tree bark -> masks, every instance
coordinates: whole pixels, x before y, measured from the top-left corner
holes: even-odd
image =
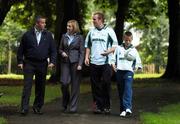
[[[9,12],[12,5],[19,2],[22,2],[24,0],[0,0],[0,26],[2,24],[8,12]]]
[[[162,78],[180,78],[180,46],[180,4],[179,0],[168,0],[168,7],[169,23],[170,32],[169,39],[168,57],[168,60],[166,70]]]
[[[0,26],[2,24],[5,18],[11,7],[11,5],[9,5],[9,1],[7,0],[1,0],[0,3]]]
[[[118,41],[118,44],[121,44],[123,40],[122,40],[124,29],[124,27],[125,17],[127,13],[130,0],[118,0],[118,8],[116,14],[116,21],[115,30]]]
[[[11,68],[12,58],[12,54],[11,45],[11,41],[8,41],[8,66],[7,73],[10,74],[11,72]]]
[[[57,3],[56,5],[57,11],[56,9],[57,17],[56,21],[55,38],[57,46],[57,50],[58,49],[60,42],[60,41],[62,34],[66,32],[67,22],[68,20],[73,19],[77,20],[80,24],[79,16],[80,18],[79,5],[77,0],[57,0],[56,3]],[[51,76],[50,81],[59,81],[60,75],[60,55],[57,55],[56,72],[55,74]]]

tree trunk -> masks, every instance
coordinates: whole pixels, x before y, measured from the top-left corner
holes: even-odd
[[[118,8],[116,14],[116,21],[115,30],[118,41],[118,44],[121,44],[122,42],[123,33],[124,29],[124,24],[126,13],[127,13],[130,0],[118,0]]]
[[[10,74],[11,72],[11,66],[12,60],[12,56],[11,43],[12,42],[8,41],[8,69],[7,73]]]
[[[22,2],[24,0],[0,0],[0,26],[2,24],[8,12],[9,12],[12,5],[19,2]]]
[[[180,46],[180,5],[179,0],[168,0],[168,7],[169,23],[170,27],[169,25],[170,30],[169,41],[168,56],[168,60],[166,70],[162,78],[180,78]]]
[[[2,24],[6,16],[6,15],[10,9],[11,5],[10,7],[8,0],[1,0],[0,3],[0,26]]]
[[[62,34],[66,32],[67,22],[67,21],[71,19],[75,19],[80,23],[79,16],[80,12],[79,13],[79,8],[77,0],[72,0],[74,1],[68,0],[59,0],[55,1],[57,2],[56,6],[57,10],[56,11],[57,15],[56,24],[57,25],[55,31],[55,38],[57,46],[57,50],[58,49],[60,42],[60,41]],[[56,74],[55,72],[55,74],[51,76],[50,81],[59,81],[60,75],[60,55],[57,55]]]

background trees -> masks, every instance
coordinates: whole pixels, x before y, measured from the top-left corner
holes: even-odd
[[[177,49],[180,47],[179,43],[180,37],[179,33],[180,29],[179,22],[180,24],[180,7],[179,0],[118,0],[93,0],[91,1],[85,0],[26,0],[0,0],[0,17],[1,31],[5,32],[3,28],[4,24],[2,22],[6,23],[7,22],[13,21],[13,25],[17,25],[14,22],[18,23],[17,27],[28,29],[33,25],[35,16],[41,14],[39,15],[44,15],[48,18],[47,24],[47,28],[55,34],[55,38],[58,46],[62,33],[66,32],[66,24],[67,20],[71,19],[75,19],[79,21],[81,28],[82,32],[85,36],[88,29],[91,25],[91,15],[93,11],[99,10],[105,13],[107,18],[106,22],[115,28],[116,33],[119,40],[119,45],[122,41],[122,35],[124,30],[136,30],[142,33],[141,43],[138,48],[141,53],[142,58],[144,63],[155,63],[157,68],[157,73],[159,65],[166,65],[167,58],[168,60],[166,71],[163,77],[172,78],[177,78],[180,74],[180,60],[179,58],[180,50]],[[123,22],[127,22],[131,25],[126,28]],[[10,17],[6,17],[8,12],[13,13]],[[4,22],[5,17],[10,19],[5,21]],[[16,40],[11,41],[9,37],[8,41],[13,42]],[[12,31],[9,28],[7,33]],[[10,11],[13,5],[14,9]],[[168,58],[167,55],[167,47],[168,49]],[[167,41],[169,36],[169,44]],[[168,17],[169,19],[169,27],[168,24]],[[2,53],[5,50],[1,49]],[[57,65],[57,72],[59,67]],[[3,34],[1,37],[5,37]],[[13,35],[16,37],[18,35]],[[3,43],[2,40],[0,42]]]
[[[17,71],[15,67],[16,67],[16,61],[13,60],[16,60],[16,52],[18,44],[18,40],[19,42],[22,34],[25,30],[25,28],[17,21],[14,22],[11,18],[13,14],[14,13],[9,12],[6,17],[3,24],[1,25],[0,30],[0,53],[1,51],[0,58],[0,73],[9,73],[13,72],[15,73]],[[13,11],[17,8],[13,7],[12,6],[11,11]],[[13,69],[11,68],[13,65]],[[5,69],[6,68],[8,69]]]

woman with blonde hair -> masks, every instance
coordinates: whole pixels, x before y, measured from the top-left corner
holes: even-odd
[[[80,91],[80,84],[81,72],[84,59],[84,52],[85,50],[84,45],[84,41],[83,37],[80,33],[79,25],[77,21],[75,20],[69,20],[67,23],[67,31],[64,35],[63,33],[60,43],[59,49],[59,53],[61,57],[61,73],[60,77],[61,87],[63,98],[62,102],[63,112],[75,113],[77,112],[79,95]],[[69,85],[71,85],[71,90],[69,90]]]

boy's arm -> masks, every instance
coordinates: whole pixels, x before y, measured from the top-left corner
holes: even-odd
[[[110,62],[110,64],[111,64],[114,71],[116,72],[117,68],[116,70],[117,66],[116,63],[117,65],[116,61],[117,63],[117,56],[116,52],[117,54],[117,49],[115,49],[114,53]]]
[[[138,52],[137,51],[136,58],[136,63],[135,68],[138,70],[142,70],[142,64],[141,59]]]

